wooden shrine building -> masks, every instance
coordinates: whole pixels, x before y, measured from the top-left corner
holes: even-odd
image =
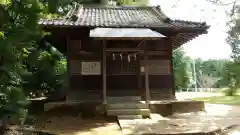
[[[173,20],[166,16],[161,10],[159,6],[153,7],[121,7],[99,6],[89,6],[81,5],[72,9],[65,17],[53,20],[40,20],[39,24],[43,26],[45,30],[51,32],[51,36],[45,38],[49,41],[53,43],[57,49],[67,54],[69,85],[69,90],[67,96],[67,100],[92,100],[100,101],[107,103],[107,96],[141,96],[143,100],[149,101],[152,100],[171,100],[175,99],[174,82],[172,60],[172,51],[188,41],[195,38],[199,35],[207,33],[208,26],[204,23],[200,23],[187,21]]]

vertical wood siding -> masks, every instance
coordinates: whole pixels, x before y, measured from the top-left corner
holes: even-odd
[[[102,75],[81,75],[81,61],[101,61],[101,53],[99,47],[100,45],[98,41],[80,41],[80,39],[72,39],[68,45],[69,51],[68,55],[69,59],[70,72],[70,84],[72,92],[68,97],[71,99],[85,99],[85,101],[87,97],[92,100],[101,100],[102,94]],[[111,95],[114,91],[120,95],[120,91],[124,94],[136,93],[137,94],[144,95],[144,87],[145,83],[143,73],[141,73],[141,85],[139,88],[138,81],[138,74],[139,68],[143,66],[143,60],[139,61],[133,60],[129,62],[126,60],[113,60],[111,55],[108,55],[107,62],[107,94]],[[173,79],[171,68],[171,60],[172,56],[167,53],[167,55],[157,56],[149,56],[149,79],[150,95],[152,100],[173,99],[173,83],[172,79]],[[165,43],[165,41],[158,42],[156,41],[149,41],[149,50],[160,50],[169,51],[169,46],[165,44],[158,45],[160,43]],[[89,51],[91,49],[94,53],[91,55],[79,55],[81,43],[84,49]],[[126,91],[127,90],[133,90],[132,92]],[[112,46],[115,44],[111,44],[111,48]],[[126,93],[123,93],[124,89]],[[123,75],[118,75],[120,73]],[[138,58],[142,59],[141,57]]]

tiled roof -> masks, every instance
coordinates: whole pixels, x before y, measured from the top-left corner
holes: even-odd
[[[161,10],[159,6],[153,7],[119,7],[97,6],[84,6],[80,5],[80,6],[70,11],[68,15],[63,18],[58,19],[54,20],[39,20],[39,24],[47,26],[52,26],[79,27],[83,26],[90,27],[94,27],[117,28],[201,28],[206,29],[209,27],[205,23],[201,23],[185,21],[180,21],[178,20],[174,21],[167,17]]]

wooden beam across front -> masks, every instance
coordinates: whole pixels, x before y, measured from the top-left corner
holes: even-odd
[[[144,50],[132,48],[110,48],[106,49],[106,52],[139,52],[140,54],[144,54]],[[148,55],[164,55],[168,53],[165,51],[148,51],[148,53],[147,51]]]
[[[143,52],[143,50],[134,48],[107,48],[106,51],[109,52]]]
[[[146,52],[148,53],[148,55],[154,56],[152,55],[156,56],[159,56],[166,55],[170,52],[164,51],[150,51]]]

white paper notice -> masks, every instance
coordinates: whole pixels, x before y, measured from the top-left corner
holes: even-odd
[[[82,70],[81,74],[86,75],[100,75],[101,73],[101,66],[100,62],[82,62]]]

